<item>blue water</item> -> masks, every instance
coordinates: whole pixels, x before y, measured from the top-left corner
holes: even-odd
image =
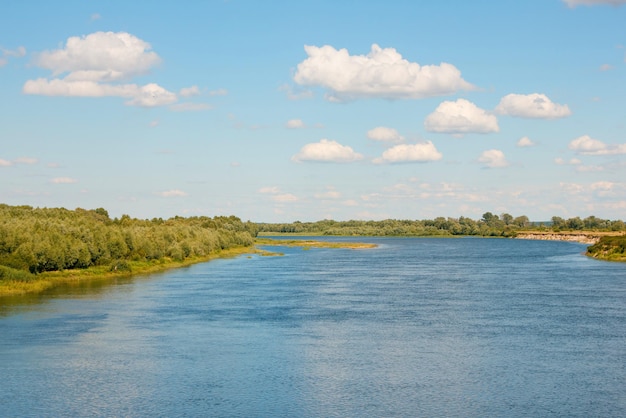
[[[495,239],[365,239],[380,246],[369,250],[280,248],[281,257],[240,256],[113,284],[63,289],[41,298],[0,303],[0,417],[102,416],[107,417],[402,417],[431,416],[464,417],[626,416],[626,264],[602,262],[581,255],[586,246],[572,243]]]

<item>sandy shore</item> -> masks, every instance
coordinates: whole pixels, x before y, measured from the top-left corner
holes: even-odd
[[[535,231],[533,232],[522,232],[517,234],[516,238],[519,239],[547,240],[560,241],[577,242],[592,245],[598,242],[602,236],[607,235],[607,233],[579,232],[551,232]]]

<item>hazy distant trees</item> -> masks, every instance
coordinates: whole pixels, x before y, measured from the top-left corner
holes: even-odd
[[[615,221],[601,219],[591,216],[582,220],[578,217],[565,219],[556,216],[544,223],[531,223],[528,217],[524,215],[515,217],[507,213],[497,215],[491,212],[485,212],[478,221],[467,217],[451,218],[438,217],[431,220],[396,220],[392,219],[377,221],[344,221],[324,220],[316,222],[302,222],[267,224],[258,224],[261,232],[333,235],[356,236],[501,236],[505,237],[514,236],[519,230],[542,230],[551,229],[555,231],[568,230],[613,231],[626,230],[624,222],[619,220]]]

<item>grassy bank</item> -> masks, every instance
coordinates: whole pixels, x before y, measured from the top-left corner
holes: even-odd
[[[336,248],[359,249],[375,248],[378,245],[370,243],[348,242],[319,241],[315,240],[295,240],[281,239],[257,238],[255,241],[256,245],[277,246],[295,246],[302,247],[306,249],[311,248]]]
[[[205,262],[218,258],[234,257],[239,255],[252,253],[256,251],[253,246],[226,249],[203,257],[191,257],[181,261],[166,258],[156,261],[129,261],[119,266],[114,265],[96,266],[85,269],[76,269],[59,271],[45,272],[36,275],[22,271],[0,267],[0,297],[15,296],[42,293],[53,288],[64,285],[78,285],[92,281],[108,281],[112,282],[116,279],[157,273],[198,263]]]
[[[595,244],[589,247],[586,254],[591,257],[608,261],[613,261],[626,262],[626,235],[620,236],[607,236],[603,237]]]

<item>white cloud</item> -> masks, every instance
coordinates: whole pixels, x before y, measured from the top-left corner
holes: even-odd
[[[367,132],[367,137],[372,140],[386,142],[395,143],[399,143],[404,142],[405,138],[399,134],[397,130],[392,128],[385,127],[377,127]]]
[[[58,177],[50,180],[51,183],[56,184],[71,184],[79,182],[76,179],[68,177]]]
[[[99,20],[101,19],[101,15],[98,13],[93,13],[90,18],[93,21]]]
[[[415,162],[423,162],[436,161],[442,159],[442,154],[439,152],[431,141],[427,141],[427,142],[415,144],[400,144],[384,151],[381,157],[372,161],[375,163],[392,163]]]
[[[326,99],[333,101],[340,101],[361,98],[413,99],[453,94],[460,90],[474,90],[474,86],[463,79],[459,70],[453,65],[444,62],[439,65],[422,65],[406,60],[393,48],[382,48],[374,43],[368,55],[350,55],[346,49],[338,50],[331,46],[304,46],[308,58],[298,64],[294,79],[297,84],[324,87],[330,92]]]
[[[198,87],[199,86],[194,85],[194,86],[183,88],[179,91],[179,95],[183,97],[188,97],[200,95],[200,91]]]
[[[490,168],[500,168],[508,166],[509,164],[507,161],[503,152],[495,149],[484,151],[481,155],[478,160],[479,162],[484,164]]]
[[[286,127],[291,129],[295,129],[304,128],[305,126],[304,122],[300,119],[291,119],[286,122]]]
[[[167,90],[155,83],[139,86],[135,84],[117,84],[121,81],[145,74],[161,62],[160,57],[153,51],[148,43],[126,32],[97,32],[81,37],[70,37],[63,48],[51,51],[45,51],[36,55],[34,63],[38,66],[52,71],[52,79],[41,78],[27,81],[23,87],[23,93],[53,96],[100,97],[110,96],[127,98],[126,105],[149,107],[171,104],[177,101],[176,94]]]
[[[309,161],[345,163],[360,160],[364,157],[362,155],[354,151],[351,147],[342,145],[334,140],[322,139],[320,142],[307,144],[303,146],[299,153],[293,156],[291,160],[298,162]]]
[[[609,64],[604,64],[600,66],[600,71],[608,71],[614,69],[614,66],[613,66]]]
[[[8,167],[13,165],[14,164],[10,161],[2,159],[0,159],[0,167]]]
[[[526,136],[524,136],[517,141],[516,145],[519,147],[531,147],[535,145],[536,145],[531,139]]]
[[[499,128],[496,116],[478,107],[473,103],[465,99],[459,99],[455,101],[444,101],[437,107],[435,111],[426,117],[424,124],[427,131],[433,132],[459,134],[472,133],[483,133],[498,132]]]
[[[495,109],[495,111],[501,114],[506,115],[525,118],[532,118],[553,119],[565,117],[571,115],[571,111],[567,105],[561,105],[553,102],[544,94],[533,93],[528,95],[518,94],[509,94],[503,97]]]
[[[569,7],[573,8],[582,5],[591,6],[605,4],[616,6],[618,6],[622,4],[626,4],[626,0],[563,0]]]
[[[188,195],[187,193],[181,190],[175,189],[171,189],[173,190],[164,191],[156,193],[158,195],[162,197],[168,198],[173,197],[184,197]]]
[[[42,78],[34,80],[28,80],[23,87],[23,93],[28,94],[51,96],[90,97],[122,97],[130,99],[124,104],[146,107],[151,107],[165,105],[173,103],[177,101],[176,95],[156,84],[151,83],[144,86],[138,86],[135,84],[112,84],[100,83],[92,81],[68,81],[65,79],[55,79],[49,80]]]
[[[138,75],[146,74],[150,69],[161,62],[160,57],[154,52],[150,51],[150,44],[126,32],[96,32],[85,36],[68,38],[64,48],[51,51],[45,51],[37,54],[34,63],[40,67],[51,70],[54,77],[64,73],[70,73],[67,77],[68,81],[80,80],[97,81],[114,81],[129,78]]]
[[[626,144],[608,145],[601,141],[590,137],[589,135],[584,135],[571,141],[568,147],[577,153],[587,155],[607,155],[626,154]]]
[[[179,112],[190,111],[201,111],[214,109],[212,105],[205,103],[193,103],[189,102],[187,103],[176,103],[170,106],[170,110]]]

